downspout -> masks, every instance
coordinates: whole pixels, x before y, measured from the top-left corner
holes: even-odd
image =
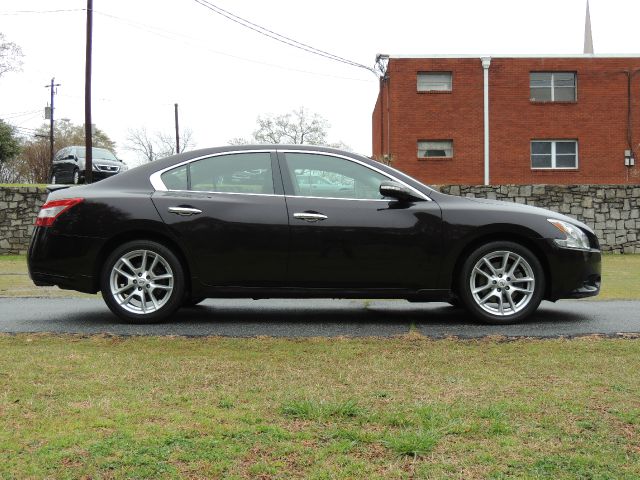
[[[489,138],[489,69],[491,61],[491,57],[482,57],[483,77],[484,93],[483,97],[484,125],[484,185],[490,185],[490,176]]]
[[[391,164],[390,141],[390,130],[391,126],[390,121],[390,108],[389,103],[390,101],[389,96],[390,82],[389,78],[385,74],[386,90],[386,99],[387,121],[387,164],[389,165]]]

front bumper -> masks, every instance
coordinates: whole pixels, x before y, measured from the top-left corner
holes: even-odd
[[[548,255],[550,273],[548,293],[547,298],[553,301],[564,298],[581,298],[599,295],[601,284],[601,253],[599,249],[592,249],[588,251],[583,251],[560,248],[550,241],[550,251]]]

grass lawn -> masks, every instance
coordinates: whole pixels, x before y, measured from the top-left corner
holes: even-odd
[[[615,255],[608,254],[603,256],[602,291],[594,300],[631,299],[640,299],[640,254]],[[0,256],[0,297],[53,297],[76,296],[90,297],[91,295],[65,290],[61,290],[56,287],[36,287],[30,280],[27,273],[26,258],[22,256]]]
[[[127,338],[21,335],[0,337],[0,478],[367,478],[455,478],[640,479],[640,339],[582,339],[502,342],[495,339],[478,341],[428,340],[412,334],[394,339],[241,339]]]

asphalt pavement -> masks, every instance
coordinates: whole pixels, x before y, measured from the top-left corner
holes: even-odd
[[[490,336],[549,338],[563,336],[569,337],[598,334],[614,336],[625,333],[640,334],[640,301],[579,301],[565,300],[555,303],[543,302],[537,312],[524,324],[498,326],[480,324],[463,310],[443,303],[423,304],[392,300],[337,300],[327,299],[283,300],[210,299],[195,307],[182,309],[168,322],[150,325],[134,325],[121,323],[99,298],[0,298],[0,333],[29,333],[42,332],[84,334],[210,336],[239,337],[271,336],[276,337],[387,337],[405,334],[413,329],[428,337],[437,338],[453,336],[463,338],[478,338]]]

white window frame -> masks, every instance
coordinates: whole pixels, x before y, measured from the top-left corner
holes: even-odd
[[[569,101],[565,100],[558,101],[560,102],[577,102],[578,97],[577,76],[577,72],[569,71],[530,71],[530,101],[543,103],[546,102],[556,102],[555,97],[555,88],[571,88],[563,86],[555,87],[555,80],[556,74],[572,74],[574,79],[574,83],[573,87],[574,91],[574,99]],[[546,87],[532,87],[531,82],[531,73],[544,74],[551,74],[551,101],[540,100],[536,100],[531,97],[531,88],[548,88]]]
[[[535,139],[530,141],[530,168],[533,170],[577,170],[579,167],[579,143],[577,139],[557,139],[553,140],[547,139]],[[551,143],[551,167],[533,167],[533,151],[532,147],[534,142],[547,142]],[[575,167],[557,167],[556,156],[556,147],[557,143],[575,143]]]
[[[416,77],[416,86],[417,92],[452,92],[453,86],[453,75],[451,71],[418,71]],[[420,89],[420,79],[421,75],[427,76],[432,75],[449,75],[449,89],[439,89],[435,88],[427,89]]]
[[[416,153],[418,159],[436,159],[434,160],[443,159],[452,159],[454,155],[454,143],[452,139],[418,139],[416,145],[416,149],[417,147]],[[451,146],[450,148],[451,154],[450,156],[420,156],[419,151],[420,153],[420,143],[432,143],[441,142],[449,142]]]

